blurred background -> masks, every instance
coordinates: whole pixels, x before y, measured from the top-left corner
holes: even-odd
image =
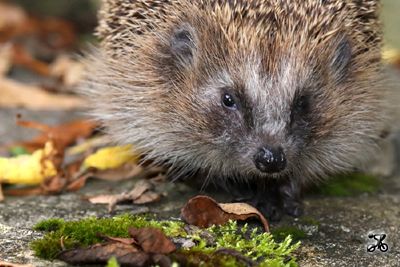
[[[37,1],[25,0],[12,0],[8,1],[0,1],[1,2],[6,2],[22,6],[26,11],[37,16],[52,16],[65,19],[72,22],[79,34],[83,34],[83,39],[88,34],[90,34],[96,23],[96,16],[95,14],[101,0],[41,0]],[[385,26],[385,31],[386,41],[389,46],[400,48],[400,1],[396,0],[381,0],[383,7],[382,16]]]

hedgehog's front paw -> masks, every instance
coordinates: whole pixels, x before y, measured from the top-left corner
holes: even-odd
[[[283,209],[285,212],[287,214],[294,217],[300,217],[303,213],[303,206],[301,200],[289,199],[283,199]]]
[[[296,182],[290,181],[287,183],[285,183],[281,185],[279,189],[280,193],[280,196],[282,203],[283,210],[289,215],[291,216],[298,217],[302,215],[303,213],[303,208],[301,196],[301,188]]]
[[[283,210],[279,203],[264,202],[256,204],[256,208],[270,221],[280,221],[283,215]]]

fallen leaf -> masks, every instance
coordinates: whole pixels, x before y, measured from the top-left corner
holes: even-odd
[[[0,30],[2,33],[2,37],[1,35],[0,41],[4,42],[11,35],[15,33],[17,28],[20,28],[26,23],[27,19],[27,15],[25,11],[21,8],[15,5],[12,5],[4,2],[0,2],[0,14],[2,14],[2,16],[0,16]]]
[[[8,72],[12,65],[12,48],[11,44],[7,44],[9,43],[2,45],[0,45],[0,76],[3,76]],[[1,11],[1,7],[0,9]]]
[[[52,157],[57,153],[52,142],[47,142],[44,148],[36,151],[31,155],[22,155],[10,158],[0,158],[0,183],[16,184],[35,185],[42,183],[45,180],[56,175],[58,165],[54,162]]]
[[[108,241],[110,241],[117,242],[125,244],[130,245],[136,244],[136,241],[132,238],[128,238],[112,237],[104,235],[99,234],[101,235],[99,236]]]
[[[125,192],[120,194],[106,195],[100,195],[87,198],[90,203],[95,204],[108,204],[108,208],[109,212],[113,211],[118,203],[123,202],[131,201],[135,204],[143,204],[158,201],[162,196],[158,193],[148,191],[153,189],[154,187],[149,181],[145,180],[139,180],[134,187],[130,192]]]
[[[86,102],[80,97],[70,95],[52,94],[43,90],[39,87],[31,85],[24,84],[4,77],[0,77],[0,106],[7,108],[18,108],[23,107],[34,110],[69,110],[83,108],[86,106]]]
[[[66,189],[67,191],[72,192],[77,191],[83,187],[84,187],[89,177],[90,178],[92,175],[92,173],[88,172],[90,173],[84,173],[81,175],[76,179],[69,183]]]
[[[94,178],[103,180],[116,182],[129,179],[139,175],[144,172],[144,169],[140,166],[136,164],[126,164],[118,168],[114,169],[102,170],[98,170],[91,168],[80,173],[77,169],[76,173],[79,174],[75,176],[73,172],[68,172],[68,177],[75,177],[77,178],[72,178],[67,187],[67,191],[76,191],[83,187],[86,183],[89,178]],[[104,202],[99,203],[95,204],[108,204],[110,201]],[[109,196],[107,199],[112,199]],[[114,195],[112,197],[114,200]],[[146,196],[147,198],[150,196]],[[92,201],[96,201],[95,199]]]
[[[166,254],[174,252],[176,248],[174,244],[160,229],[148,227],[143,228],[130,228],[129,231],[130,236],[134,238],[139,246],[141,247],[144,252],[151,253],[162,254]]]
[[[154,187],[151,183],[145,180],[139,180],[135,185],[134,187],[128,194],[130,198],[130,199],[135,200],[139,198],[141,196],[147,191],[153,189]]]
[[[31,70],[41,75],[45,76],[49,76],[50,74],[50,69],[47,63],[41,61],[34,58],[24,47],[20,45],[14,44],[13,47],[12,59],[12,63],[15,65],[19,65]]]
[[[135,163],[129,163],[121,166],[117,168],[113,169],[100,170],[96,170],[92,171],[92,174],[95,178],[103,180],[112,181],[120,181],[129,179],[136,176],[140,174],[144,171],[144,168],[139,165]]]
[[[109,204],[115,202],[115,201],[118,196],[119,195],[109,195],[101,194],[103,195],[99,195],[90,197],[87,198],[90,203],[95,204]]]
[[[124,145],[126,146],[121,146],[107,147],[100,149],[95,153],[87,157],[83,162],[83,166],[87,168],[95,168],[101,170],[113,169],[118,168],[127,163],[131,162],[136,163],[139,159],[139,155],[133,152],[132,145]]]
[[[59,174],[50,179],[46,180],[41,184],[41,188],[43,189],[43,193],[46,194],[56,194],[62,192],[65,187],[67,183],[67,180],[62,173],[59,173]]]
[[[132,202],[135,204],[144,204],[156,202],[160,200],[161,199],[161,195],[160,194],[156,192],[149,191],[144,193],[143,194]]]
[[[6,262],[0,261],[0,267],[33,267],[33,265],[27,264],[17,264]]]
[[[56,146],[58,150],[64,152],[66,147],[76,142],[80,138],[84,138],[92,134],[96,127],[96,125],[94,122],[87,120],[77,120],[70,122],[66,123],[55,126],[51,126],[43,124],[37,122],[25,121],[17,121],[18,125],[29,128],[32,128],[41,131],[42,133],[29,141],[20,142],[12,145],[16,145],[24,147],[29,151],[34,150],[43,146],[47,141],[52,140]]]
[[[84,66],[81,62],[76,61],[65,55],[60,55],[50,66],[50,75],[58,79],[66,86],[74,86],[80,81],[83,76],[84,72]]]
[[[400,67],[400,51],[396,49],[390,48],[385,47],[382,51],[382,58],[384,61],[385,62],[392,65]]]
[[[0,182],[0,202],[4,200],[4,194],[3,196],[2,186]]]
[[[85,153],[88,151],[95,149],[99,147],[104,147],[111,142],[109,136],[96,136],[84,140],[80,143],[71,147],[68,148],[65,152],[66,155],[69,156]]]
[[[246,203],[233,203],[219,204],[213,199],[207,196],[197,196],[190,199],[182,209],[181,212],[181,216],[186,223],[204,228],[214,225],[221,225],[226,223],[230,220],[245,220],[254,217],[259,219],[263,225],[266,232],[269,232],[269,226],[268,222],[262,214],[257,209]]]
[[[45,194],[45,190],[43,188],[39,187],[30,187],[28,188],[23,188],[9,189],[5,189],[4,192],[5,195],[14,196],[32,196],[41,195]]]
[[[125,244],[120,242],[108,242],[110,243],[98,244],[94,245],[90,247],[82,249],[82,248],[75,249],[63,251],[58,255],[58,259],[62,260],[68,263],[75,265],[98,264],[103,264],[107,263],[108,259],[115,256],[121,265],[130,264],[129,266],[150,266],[151,260],[150,256],[147,253],[140,251],[135,247],[129,244]]]

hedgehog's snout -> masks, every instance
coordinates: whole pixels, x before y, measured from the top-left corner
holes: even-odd
[[[255,155],[254,156],[254,161],[255,165],[261,172],[268,173],[277,173],[283,171],[286,167],[286,157],[284,152],[282,148],[280,147],[272,147],[267,145],[258,149]]]

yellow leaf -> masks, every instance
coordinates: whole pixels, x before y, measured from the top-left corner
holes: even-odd
[[[52,142],[46,142],[44,149],[37,150],[31,155],[21,155],[16,157],[8,158],[0,158],[0,183],[16,184],[20,184],[35,185],[39,184],[47,178],[54,176],[58,173],[53,162],[48,157],[54,152],[54,148]]]
[[[87,168],[92,167],[101,170],[112,169],[120,167],[126,163],[131,162],[135,163],[139,160],[139,155],[134,153],[132,149],[132,145],[127,145],[121,146],[108,147],[100,149],[95,153],[87,157],[82,165]]]
[[[384,61],[385,62],[391,64],[395,63],[396,61],[400,59],[400,51],[392,48],[385,47],[382,51],[382,58]]]

